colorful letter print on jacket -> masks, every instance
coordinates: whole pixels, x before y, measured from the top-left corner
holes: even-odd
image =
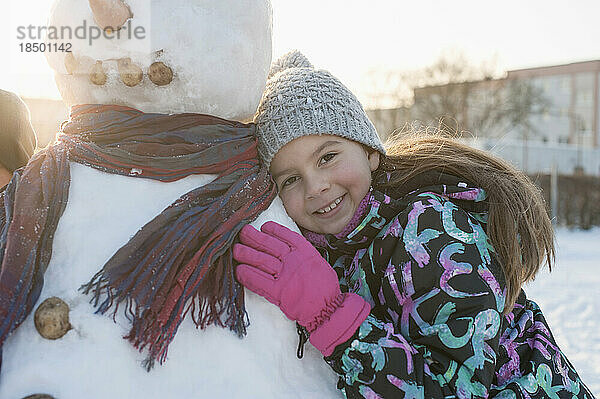
[[[371,303],[373,310],[351,340],[341,345],[326,360],[340,376],[339,386],[347,398],[594,398],[557,345],[539,308],[522,293],[513,311],[503,318],[505,295],[503,274],[485,231],[485,214],[466,211],[470,204],[477,204],[485,198],[484,191],[461,184],[457,186],[443,185],[421,189],[397,200],[377,191],[372,192],[367,210],[358,227],[341,239],[331,235],[326,236],[326,247],[320,249],[323,255],[335,268],[343,290],[357,293]]]

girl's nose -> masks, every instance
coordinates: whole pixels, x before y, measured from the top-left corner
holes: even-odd
[[[306,191],[306,195],[307,199],[311,199],[315,198],[319,196],[325,192],[330,188],[329,182],[325,179],[314,178],[309,180],[307,186]]]

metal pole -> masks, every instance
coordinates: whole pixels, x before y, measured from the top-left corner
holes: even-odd
[[[582,117],[578,114],[575,114],[576,120],[576,127],[575,131],[576,135],[576,146],[577,150],[576,155],[576,161],[577,163],[575,169],[575,174],[584,174],[584,169],[582,155],[583,145],[582,140],[583,132],[585,128],[585,124]]]
[[[524,173],[527,174],[528,166],[528,132],[529,128],[527,127],[526,126],[523,135],[522,159],[522,168]]]
[[[552,222],[554,226],[558,226],[558,177],[556,161],[554,160],[551,167],[550,192],[551,209],[552,217]]]

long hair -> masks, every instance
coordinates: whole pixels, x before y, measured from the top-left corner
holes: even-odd
[[[555,258],[554,235],[553,230],[540,189],[522,172],[518,170],[505,161],[488,153],[460,143],[437,130],[432,133],[428,131],[412,131],[393,135],[386,143],[387,156],[382,157],[379,168],[375,172],[386,172],[391,174],[390,180],[375,188],[382,190],[398,187],[426,172],[441,172],[458,177],[475,186],[482,188],[486,191],[489,209],[488,214],[487,233],[501,264],[504,274],[507,287],[505,314],[511,311],[524,283],[532,280],[544,262],[551,268]]]

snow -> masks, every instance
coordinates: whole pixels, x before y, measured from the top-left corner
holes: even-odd
[[[86,32],[85,38],[67,37],[62,40],[45,40],[50,43],[70,43],[77,67],[72,75],[67,72],[65,62],[68,52],[45,52],[64,101],[68,104],[118,104],[131,106],[146,112],[177,113],[188,112],[203,113],[243,122],[253,115],[263,91],[272,56],[272,8],[269,0],[127,0],[134,17],[117,38],[115,33],[110,40],[98,33],[88,1],[74,0],[57,0],[53,7],[48,25],[58,27],[70,27],[74,33],[85,24],[86,28],[77,31],[80,37]],[[145,72],[141,83],[133,87],[126,86],[120,78],[116,60],[122,58],[128,58]],[[149,66],[157,60],[173,69],[174,80],[166,86],[157,86],[149,80],[147,73]],[[102,61],[107,75],[107,82],[101,86],[90,83],[89,70],[98,60]],[[100,36],[89,45],[91,35]],[[139,35],[130,35],[137,27]]]
[[[555,267],[551,273],[546,270],[539,273],[535,281],[525,288],[526,294],[540,306],[549,324],[556,341],[580,375],[583,381],[596,397],[600,397],[600,275],[598,271],[600,264],[600,227],[587,231],[572,231],[562,228],[557,230],[557,258]]]
[[[60,339],[52,341],[41,338],[33,325],[33,314],[8,338],[3,347],[3,360],[0,375],[0,398],[21,398],[34,393],[47,393],[61,399],[90,398],[171,398],[206,397],[263,398],[339,398],[336,388],[337,377],[313,346],[306,344],[304,359],[296,359],[297,336],[295,324],[286,318],[279,309],[262,298],[246,291],[248,311],[251,323],[246,338],[240,339],[233,333],[217,326],[198,331],[188,317],[180,327],[170,347],[167,362],[148,373],[140,365],[146,354],[137,352],[130,343],[121,338],[129,331],[130,323],[119,314],[115,324],[110,317],[95,314],[87,297],[78,292],[79,286],[88,281],[117,250],[142,226],[181,195],[214,178],[206,175],[193,176],[168,184],[144,179],[113,175],[72,163],[69,201],[57,229],[53,245],[53,255],[45,276],[45,283],[38,304],[48,297],[58,296],[70,305],[70,319],[73,329]],[[274,220],[294,228],[279,199],[261,215],[261,221]]]

